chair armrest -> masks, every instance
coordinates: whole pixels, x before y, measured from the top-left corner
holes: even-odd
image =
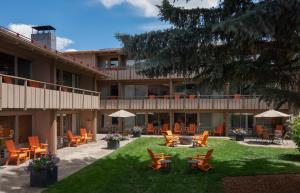
[[[168,160],[172,158],[172,156],[164,156],[164,159],[168,159]]]
[[[29,148],[20,148],[19,150],[22,152],[30,151],[29,150]]]
[[[48,144],[44,143],[40,143],[40,146],[43,147],[48,147]]]
[[[206,154],[197,154],[196,157],[201,157],[206,156]]]
[[[158,153],[154,154],[154,156],[160,157],[164,156],[164,153]]]

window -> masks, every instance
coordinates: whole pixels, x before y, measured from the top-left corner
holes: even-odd
[[[23,115],[19,116],[19,143],[26,143],[28,140],[28,136],[31,136],[32,134],[32,116],[30,115]]]
[[[0,53],[0,73],[3,74],[9,75],[13,75],[15,74],[14,71],[15,71],[14,66],[14,56],[9,55],[2,53]]]
[[[118,58],[111,58],[110,63],[112,68],[113,67],[118,67],[119,63]]]

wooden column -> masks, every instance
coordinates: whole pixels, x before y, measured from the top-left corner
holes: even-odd
[[[93,112],[92,126],[93,134],[94,134],[93,137],[93,141],[97,141],[97,135],[96,137],[97,133],[97,111],[96,110],[94,111]]]
[[[56,154],[57,152],[57,121],[56,117],[57,115],[57,111],[53,110],[52,110],[50,114],[50,125],[51,123],[50,132],[50,138],[48,149],[49,147],[49,152]]]

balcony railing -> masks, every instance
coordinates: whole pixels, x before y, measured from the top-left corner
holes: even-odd
[[[106,99],[101,99],[100,105],[101,109],[114,110],[119,109],[142,110],[262,110],[272,108],[263,101],[259,99],[259,96],[241,95],[202,95],[198,96],[194,95],[186,96],[178,96],[162,96],[158,97],[156,96],[128,98],[109,97]],[[287,105],[283,105],[281,109],[287,109]]]
[[[19,77],[11,76],[0,74],[0,110],[5,109],[44,109],[42,110],[51,109],[56,109],[60,110],[65,109],[73,109],[94,110],[100,108],[100,93],[98,92],[87,90],[71,87],[55,84],[38,81]]]
[[[137,73],[139,69],[135,67],[114,67],[112,68],[105,68],[101,69],[102,71],[111,76],[106,80],[143,80],[152,79],[148,77]],[[184,79],[184,77],[183,76],[175,75],[169,75],[165,76],[161,76],[156,78],[157,79]]]

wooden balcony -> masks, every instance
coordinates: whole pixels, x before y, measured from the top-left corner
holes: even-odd
[[[150,98],[140,97],[142,98],[130,98],[124,99],[120,98],[116,99],[102,99],[100,103],[100,108],[108,110],[126,109],[133,110],[266,110],[270,108],[264,101],[260,101],[258,96],[248,96],[244,95],[240,96],[225,96],[217,95],[219,96],[206,95],[208,96],[200,95],[202,96],[187,97],[183,97],[179,98],[175,96],[169,96]],[[287,105],[283,105],[282,109],[287,109]]]
[[[99,109],[100,101],[100,93],[92,91],[70,87],[54,84],[27,79],[13,76],[9,76],[0,74],[0,97],[0,110],[7,109],[42,109],[44,110],[49,109],[68,110],[73,109],[92,110]]]
[[[110,77],[107,78],[107,80],[145,80],[152,79],[145,76],[137,73],[138,71],[139,70],[134,67],[118,67],[114,68],[105,68],[100,70],[109,75]],[[161,76],[154,79],[162,79],[160,80],[167,79],[184,79],[184,77],[183,76],[173,75],[170,75],[166,76]]]

